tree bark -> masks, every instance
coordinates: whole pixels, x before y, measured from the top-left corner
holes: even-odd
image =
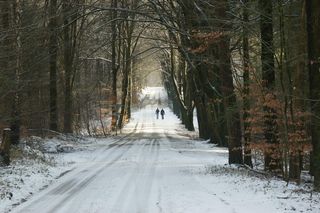
[[[58,131],[58,117],[57,96],[57,54],[58,48],[57,27],[57,0],[50,0],[49,13],[49,30],[50,34],[49,41],[49,56],[50,70],[49,91],[49,95],[50,103],[49,107],[50,115],[49,128],[54,131]]]
[[[194,98],[195,105],[197,112],[197,118],[199,129],[199,137],[206,140],[210,139],[210,143],[218,143],[218,145],[221,140],[220,136],[219,127],[218,125],[214,125],[212,109],[215,107],[210,103],[207,102],[209,102],[208,98],[205,93],[200,92],[202,93],[197,93]]]
[[[310,96],[311,104],[310,102],[312,115],[311,124],[311,131],[313,150],[312,160],[313,162],[313,166],[314,184],[315,190],[320,191],[320,128],[319,130],[320,122],[319,118],[320,114],[320,106],[319,102],[320,98],[320,71],[319,73],[320,65],[320,41],[318,37],[320,34],[320,9],[320,1],[316,0],[306,0],[305,3],[306,6],[308,42],[308,58],[309,78]]]
[[[12,105],[10,128],[12,132],[11,135],[11,143],[15,145],[19,144],[20,138],[21,113],[20,110],[20,76],[22,68],[22,54],[21,31],[21,10],[22,12],[21,4],[21,0],[16,0],[12,2],[12,16],[13,20],[12,21],[14,32],[14,37],[12,41],[13,48],[15,57],[11,66],[15,69],[13,74],[14,78],[14,86],[13,93],[11,97]]]
[[[64,46],[64,62],[65,80],[65,84],[64,105],[64,132],[67,133],[72,133],[72,103],[71,78],[73,66],[72,61],[72,45],[69,19],[70,19],[71,8],[71,4],[70,0],[66,0],[68,1],[63,1],[62,8],[63,6],[63,20],[64,26],[63,30]]]
[[[133,53],[137,44],[138,40],[140,36],[138,36],[134,44],[133,39],[133,35],[135,28],[135,20],[135,14],[125,14],[123,18],[125,19],[123,29],[123,34],[125,35],[123,45],[123,73],[122,88],[121,109],[119,121],[118,126],[120,128],[122,128],[125,122],[129,117],[128,116],[128,110],[130,102],[131,97],[130,92],[130,81],[132,68],[133,58]],[[137,8],[138,1],[135,0],[130,3],[125,1],[124,6],[128,7],[128,8],[133,10]]]
[[[221,88],[223,103],[225,110],[225,119],[227,124],[228,134],[229,164],[242,164],[243,160],[241,138],[240,116],[236,98],[235,89],[233,83],[233,76],[231,67],[231,63],[230,36],[226,33],[231,27],[223,23],[219,23],[223,28],[224,34],[222,35],[218,44],[219,52],[219,73],[221,84]],[[217,12],[219,20],[229,20],[227,15],[228,7],[228,0],[220,0],[218,6]]]
[[[275,85],[275,76],[274,57],[273,34],[273,5],[272,1],[259,0],[260,18],[261,42],[261,48],[262,78],[265,90],[264,92],[266,96],[269,95],[275,98],[273,94],[273,90]],[[264,106],[265,117],[265,121],[264,134],[267,144],[270,148],[265,153],[265,169],[271,171],[275,171],[280,168],[279,161],[279,157],[277,153],[277,149],[274,147],[278,145],[277,132],[278,130],[276,121],[275,110],[269,107]]]
[[[111,8],[115,8],[114,9],[111,14],[111,27],[112,35],[111,48],[112,52],[111,59],[112,79],[112,98],[111,96],[112,113],[111,128],[114,132],[116,129],[118,117],[117,112],[117,98],[118,100],[117,93],[117,80],[118,68],[119,70],[117,63],[117,54],[116,50],[117,46],[117,21],[116,21],[118,14],[117,16],[117,12],[115,9],[118,5],[118,0],[112,0],[111,3]]]
[[[74,61],[76,52],[77,36],[77,22],[79,14],[78,8],[79,6],[77,1],[67,0],[62,2],[64,28],[63,29],[64,51],[64,56],[63,60],[64,60],[65,81],[64,108],[64,133],[73,133],[73,88],[72,90],[73,79],[75,72]]]
[[[292,101],[290,105],[290,113],[291,121],[293,124],[292,131],[297,132],[297,131],[305,133],[304,139],[309,138],[306,122],[307,122],[306,116],[300,114],[306,114],[306,106],[305,102],[306,94],[307,77],[306,54],[307,56],[306,47],[307,46],[306,39],[306,26],[305,12],[300,9],[304,7],[304,1],[294,2],[289,9],[290,14],[301,14],[294,18],[289,19],[287,24],[289,29],[288,30],[287,53],[289,59],[285,61],[292,61],[287,68],[288,73],[292,72],[292,85],[290,84],[291,91],[292,97]],[[304,152],[303,147],[305,143],[298,139],[297,141],[292,141],[291,145],[294,150],[290,155],[289,170],[289,178],[296,181],[300,182],[301,171],[303,168],[303,162],[301,162],[302,157]]]
[[[123,77],[122,84],[122,88],[121,107],[120,116],[118,122],[118,128],[122,128],[124,124],[126,117],[127,100],[128,96],[129,78],[131,64],[130,60],[131,46],[131,40],[132,39],[128,38],[126,40],[127,45],[124,49],[125,52],[124,63]]]
[[[243,93],[243,110],[244,138],[244,164],[249,165],[247,166],[253,167],[252,160],[250,144],[250,134],[249,130],[250,124],[248,120],[249,117],[250,103],[249,97],[250,93],[250,88],[249,90],[250,82],[250,66],[249,45],[249,37],[248,32],[249,24],[248,26],[249,21],[248,0],[244,0],[243,3],[243,39]]]
[[[184,96],[186,108],[187,108],[186,113],[185,127],[190,131],[194,131],[195,130],[193,120],[193,113],[194,109],[193,102],[192,102],[194,99],[194,87],[193,76],[191,70],[188,70],[185,77],[186,78],[185,83],[185,88],[186,86],[184,93],[185,94]]]
[[[11,135],[11,131],[8,127],[7,129],[4,129],[3,132],[2,141],[0,145],[0,155],[2,158],[2,163],[7,166],[10,165],[10,155],[11,139],[10,141]]]
[[[223,95],[223,101],[226,111],[225,113],[228,131],[228,138],[229,160],[229,164],[243,164],[242,148],[241,139],[241,134],[240,119],[239,110],[237,106],[237,102],[234,90],[233,82],[233,78],[230,61],[231,55],[230,56],[229,38],[225,37],[220,43],[220,57],[221,55],[220,61],[221,65],[220,76],[222,82],[222,86],[221,90]]]

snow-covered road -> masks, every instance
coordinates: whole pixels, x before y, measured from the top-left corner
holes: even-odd
[[[94,152],[94,157],[88,161],[77,164],[76,168],[64,175],[48,187],[13,210],[13,212],[30,213],[40,212],[89,213],[99,212],[104,213],[114,212],[119,213],[150,213],[163,212],[184,213],[211,212],[220,213],[281,212],[319,212],[319,205],[314,198],[309,199],[309,195],[305,194],[293,193],[296,186],[286,187],[284,182],[277,180],[264,180],[244,174],[234,174],[222,169],[227,162],[227,153],[226,149],[214,147],[203,142],[191,140],[188,132],[184,131],[177,118],[167,109],[165,120],[156,120],[154,112],[156,106],[147,106],[134,114],[132,121],[127,125],[122,134],[121,138],[105,140],[105,144],[99,149]]]
[[[202,150],[195,150],[190,139],[184,136],[176,135],[178,121],[166,108],[167,114],[165,120],[154,118],[154,108],[149,106],[143,109],[135,115],[135,120],[126,126],[124,136],[111,142],[107,142],[105,146],[96,152],[96,157],[89,162],[82,163],[78,167],[62,177],[55,183],[14,210],[14,212],[137,212],[197,212],[199,205],[209,211],[217,208],[208,197],[209,195],[191,173],[192,169],[202,167],[208,163],[210,158],[202,156],[211,154]],[[190,155],[181,153],[188,149],[194,153]],[[233,208],[221,202],[225,210]]]

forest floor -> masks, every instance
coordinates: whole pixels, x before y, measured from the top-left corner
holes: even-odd
[[[0,212],[82,212],[86,213],[91,212],[147,212],[200,213],[204,212],[239,213],[278,213],[301,212],[320,213],[320,194],[313,192],[310,184],[305,183],[298,186],[294,183],[288,184],[280,179],[259,175],[246,169],[227,165],[228,157],[227,149],[218,147],[196,139],[196,133],[191,133],[185,130],[178,119],[172,114],[168,108],[164,108],[166,112],[165,119],[156,119],[154,111],[157,105],[146,105],[135,112],[131,121],[119,135],[106,138],[73,138],[63,137],[44,140],[34,137],[22,143],[22,149],[15,155],[22,156],[13,162],[12,166],[0,169]],[[148,96],[151,100],[156,98]]]

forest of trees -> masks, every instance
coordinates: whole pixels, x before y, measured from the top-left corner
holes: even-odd
[[[106,136],[124,125],[130,118],[131,112],[148,71],[138,68],[141,61],[148,60],[148,55],[156,55],[161,71],[164,85],[167,90],[172,109],[188,130],[194,131],[193,115],[196,110],[199,129],[199,137],[229,149],[229,163],[245,165],[249,170],[258,163],[263,165],[266,171],[282,177],[286,180],[300,181],[301,170],[308,170],[314,177],[315,190],[320,190],[320,45],[320,0],[240,0],[57,0],[1,0],[0,5],[0,129],[10,128],[10,134],[4,131],[0,154],[6,156],[7,143],[18,144],[20,137],[36,134],[49,135],[57,132]],[[106,119],[111,119],[111,125],[106,124]]]

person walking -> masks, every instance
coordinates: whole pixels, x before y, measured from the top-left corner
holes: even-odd
[[[161,112],[161,116],[163,120],[164,118],[165,112],[162,108],[160,114]]]
[[[159,109],[157,108],[155,112],[156,112],[156,117],[158,120],[159,116]]]

